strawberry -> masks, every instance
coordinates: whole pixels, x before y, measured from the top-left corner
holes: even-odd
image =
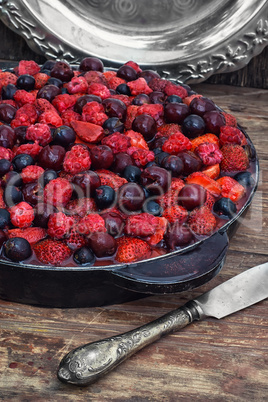
[[[40,72],[40,67],[35,61],[31,60],[22,60],[19,62],[18,69],[18,75],[28,74],[30,75],[34,75]]]
[[[75,111],[71,109],[67,109],[67,110],[61,113],[62,124],[65,125],[70,126],[72,121],[76,120],[79,121],[82,119],[80,114],[75,112]]]
[[[74,251],[82,247],[87,245],[88,241],[87,240],[84,236],[77,232],[75,228],[72,228],[69,234],[69,236],[65,241],[68,247],[73,251]]]
[[[117,243],[117,250],[115,260],[121,263],[129,263],[144,259],[149,257],[151,253],[151,248],[147,242],[139,238],[133,237],[128,237],[127,236],[118,238]]]
[[[203,206],[199,208],[195,208],[190,214],[188,219],[188,223],[190,227],[193,232],[199,235],[209,235],[212,233],[216,226],[216,219],[212,212],[211,211],[207,206]]]
[[[71,125],[74,130],[79,138],[83,141],[91,143],[96,143],[100,141],[104,135],[104,131],[102,127],[98,125],[89,122],[79,121],[71,121]]]
[[[220,174],[220,165],[218,164],[212,164],[214,165],[207,166],[202,169],[202,173],[204,173],[209,177],[214,180],[218,178]]]
[[[48,228],[47,232],[49,236],[56,239],[60,239],[64,238],[68,236],[72,227],[74,223],[74,219],[71,217],[66,215],[62,212],[57,212],[55,213],[50,215],[48,222]]]
[[[242,146],[247,144],[247,141],[245,136],[242,131],[235,127],[229,126],[225,125],[227,126],[224,126],[220,127],[220,137],[219,135],[221,145],[223,145],[227,143],[232,143],[237,144]]]
[[[154,246],[158,244],[163,239],[167,229],[168,225],[168,220],[164,217],[158,217],[158,224],[155,230],[155,233],[150,236],[146,238],[146,240],[150,246]]]
[[[89,235],[93,233],[100,232],[106,232],[107,230],[105,226],[105,222],[104,220],[99,214],[95,213],[90,213],[92,214],[88,214],[82,218],[81,219],[78,224],[77,227],[78,232],[83,235]]]
[[[47,74],[39,72],[34,75],[35,81],[35,86],[34,88],[39,90],[40,89],[44,86],[50,77]]]
[[[84,93],[86,93],[88,86],[87,80],[82,76],[77,76],[79,77],[74,77],[67,83],[66,87],[69,94]]]
[[[96,170],[96,172],[98,175],[101,181],[101,185],[106,185],[111,186],[116,192],[122,185],[127,183],[127,181],[125,178],[121,177],[114,173],[108,170],[104,169],[98,169],[100,170]]]
[[[173,83],[169,81],[168,81],[165,87],[164,91],[167,96],[174,95],[176,95],[183,99],[187,97],[188,95],[188,94],[187,90],[183,87],[179,85]]]
[[[212,179],[204,173],[200,172],[194,172],[187,177],[186,180],[187,183],[194,183],[202,186],[214,196],[217,197],[221,194],[221,187],[219,183]]]
[[[11,84],[16,85],[17,80],[17,76],[15,74],[8,72],[2,72],[1,70],[0,75],[0,89],[1,91],[3,87],[9,85],[7,84]]]
[[[210,143],[214,144],[219,147],[219,138],[214,134],[210,133],[206,133],[191,140],[192,146],[191,151],[194,152],[197,147],[201,144],[206,143]]]
[[[73,190],[72,186],[67,179],[59,177],[57,178],[52,180],[48,183],[46,185],[44,189],[44,201],[47,203],[54,205],[55,207],[60,206],[64,206],[68,203],[71,198]]]
[[[31,125],[27,128],[26,135],[26,140],[31,141],[35,141],[41,145],[41,146],[45,146],[49,144],[52,140],[52,137],[50,129],[48,125],[40,123],[35,123],[37,124]]]
[[[110,92],[106,85],[99,83],[91,83],[88,88],[88,94],[92,94],[98,96],[103,100],[110,97]]]
[[[218,146],[212,143],[206,142],[197,146],[195,150],[196,155],[201,159],[204,165],[209,166],[213,165],[218,164],[221,162],[222,158],[222,154]]]
[[[29,165],[24,168],[23,168],[21,173],[21,177],[24,183],[29,183],[37,181],[44,172],[44,169],[41,167],[37,165]]]
[[[172,178],[171,185],[167,192],[160,197],[159,198],[157,202],[160,204],[163,209],[169,208],[170,206],[177,205],[179,191],[183,188],[185,184],[183,180],[179,178]]]
[[[127,84],[131,92],[131,95],[135,96],[142,93],[148,95],[153,91],[148,85],[145,79],[141,77],[133,81],[128,82]]]
[[[163,137],[169,137],[173,134],[180,132],[182,133],[181,130],[181,126],[177,125],[179,124],[172,123],[168,123],[170,124],[163,124],[162,126],[158,127],[157,131],[156,138]]]
[[[71,256],[72,252],[71,250],[63,241],[50,239],[46,239],[36,243],[33,247],[34,251],[38,260],[45,264],[54,265],[59,265]]]
[[[108,119],[108,117],[104,112],[104,106],[98,102],[94,101],[85,104],[82,110],[82,120],[85,121],[102,126],[104,122]]]
[[[154,234],[156,229],[157,228],[159,223],[158,221],[158,217],[155,217],[155,216],[145,212],[135,215],[131,215],[127,217],[125,224],[124,231],[127,235],[143,237],[149,236]]]
[[[179,205],[176,204],[168,206],[166,209],[164,209],[162,216],[166,218],[169,222],[169,223],[173,223],[177,222],[182,223],[186,222],[186,221],[188,217],[188,211],[183,207]]]
[[[217,180],[217,182],[221,185],[222,189],[221,193],[222,197],[230,198],[233,202],[237,202],[238,201],[245,195],[246,191],[244,187],[238,182],[234,179],[228,176],[224,176]]]
[[[101,144],[109,146],[112,150],[114,154],[115,154],[123,152],[127,152],[127,151],[131,144],[131,141],[129,137],[124,134],[117,132],[114,133],[107,136],[102,139]]]
[[[57,111],[55,107],[47,100],[42,98],[37,98],[34,104],[35,107],[38,112],[38,114],[41,114],[45,112],[52,112],[57,113]]]
[[[8,238],[19,237],[21,237],[25,239],[32,245],[38,242],[46,237],[47,235],[46,229],[38,227],[27,227],[29,228],[19,229],[21,228],[7,230],[7,234]]]
[[[204,204],[202,205],[207,206],[211,211],[216,200],[214,196],[208,191],[206,193],[206,200]]]
[[[125,135],[130,138],[130,146],[147,150],[149,150],[148,144],[147,143],[142,135],[138,132],[136,132],[132,130],[129,130],[125,132]]]
[[[76,174],[80,172],[85,171],[89,169],[91,165],[91,162],[90,153],[86,146],[77,144],[72,147],[70,151],[67,151],[64,157],[63,166],[64,170],[68,173]]]
[[[30,227],[34,219],[34,211],[31,205],[26,202],[23,201],[13,206],[9,209],[11,222],[14,226],[21,228],[25,228]]]
[[[228,126],[238,127],[237,126],[237,122],[235,117],[231,114],[225,112],[221,112],[225,119],[227,127]]]
[[[223,157],[221,164],[221,170],[225,172],[243,171],[247,169],[249,165],[249,159],[247,154],[243,147],[239,145],[235,144],[225,144],[221,149],[221,150]]]

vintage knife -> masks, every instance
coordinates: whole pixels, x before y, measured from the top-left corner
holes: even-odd
[[[200,320],[210,316],[219,319],[252,305],[268,297],[268,261],[267,263],[251,268],[223,283],[179,308],[145,325],[125,333],[81,346],[67,354],[61,361],[58,372],[58,377],[62,382],[83,386],[93,383],[137,351],[157,340],[164,335],[179,330],[195,320]]]

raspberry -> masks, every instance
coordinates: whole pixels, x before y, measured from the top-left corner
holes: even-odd
[[[31,245],[32,245],[45,238],[47,235],[46,229],[38,227],[27,227],[29,228],[19,229],[21,228],[12,229],[8,230],[7,233],[8,238],[19,237],[26,239]]]
[[[69,234],[72,227],[74,223],[74,219],[71,217],[66,215],[62,212],[57,212],[51,215],[50,216],[48,222],[48,228],[47,232],[49,236],[58,240],[63,238],[68,237]]]
[[[72,185],[70,184],[68,180],[59,177],[50,181],[45,187],[44,190],[44,200],[46,203],[54,205],[55,207],[60,206],[64,206],[68,203],[71,198],[73,189],[72,190]]]
[[[22,154],[27,154],[32,156],[34,160],[35,159],[36,159],[40,152],[41,152],[42,148],[36,141],[34,144],[23,144],[18,147],[16,151],[15,155]]]
[[[191,140],[192,146],[191,151],[194,152],[197,147],[201,144],[206,143],[211,143],[217,145],[219,148],[219,138],[214,134],[210,133],[206,133],[206,134],[199,136]]]
[[[104,109],[103,105],[95,101],[92,101],[92,102],[85,104],[82,110],[82,117],[83,121],[85,121],[98,125],[102,126],[104,122],[108,119],[108,116],[104,113]]]
[[[97,211],[97,208],[94,200],[95,199],[82,197],[74,200],[71,200],[66,206],[65,211],[72,215],[78,215],[79,217],[83,217],[88,214]]]
[[[0,146],[0,159],[5,159],[11,161],[14,157],[14,153],[10,149]]]
[[[122,186],[122,185],[127,183],[127,181],[125,178],[121,177],[114,173],[108,170],[102,169],[96,171],[101,181],[101,185],[107,185],[111,187],[116,191]]]
[[[131,147],[141,148],[142,149],[149,150],[148,144],[147,143],[142,135],[138,132],[136,132],[132,130],[129,130],[125,132],[125,135],[130,138],[131,143],[130,144]]]
[[[50,77],[47,74],[39,72],[40,73],[38,73],[34,75],[35,81],[35,89],[39,89],[38,90],[42,88],[46,83]]]
[[[156,136],[156,138],[163,137],[167,137],[167,138],[171,136],[173,134],[177,134],[175,133],[181,132],[181,129],[179,125],[174,123],[169,123],[171,124],[165,124],[158,128]]]
[[[136,165],[136,166],[141,167],[145,166],[147,163],[152,162],[154,161],[155,157],[154,152],[149,150],[144,149],[135,147],[130,147],[129,149],[128,147],[127,153],[131,156],[134,161]]]
[[[148,95],[152,92],[152,90],[148,85],[145,79],[141,77],[137,79],[136,80],[128,82],[127,84],[131,92],[131,95],[135,96],[141,93]]]
[[[163,212],[162,216],[166,218],[169,222],[169,223],[173,223],[177,222],[182,223],[186,222],[186,221],[188,217],[188,211],[183,207],[179,205],[175,204],[176,205],[171,205],[163,211]]]
[[[230,198],[233,202],[237,202],[238,201],[245,195],[246,191],[244,187],[238,182],[234,179],[228,176],[224,176],[217,180],[217,182],[221,185],[222,189],[221,193],[222,197]]]
[[[154,79],[150,80],[149,84],[148,84],[150,88],[154,91],[157,91],[164,92],[165,88],[166,84],[167,86],[168,81],[164,79],[158,78],[152,78]]]
[[[61,113],[67,109],[72,107],[74,106],[76,102],[76,98],[74,95],[64,94],[59,94],[61,95],[57,95],[52,101],[52,105],[57,109],[59,113]]]
[[[87,89],[88,89],[88,85],[87,80],[82,76],[78,76],[80,77],[73,77],[70,82],[66,85],[67,91],[71,94],[82,93],[86,93]]]
[[[162,147],[163,151],[174,155],[178,154],[180,152],[191,149],[192,145],[189,139],[181,133],[177,131],[177,133],[171,135],[165,142]]]
[[[144,259],[150,256],[151,252],[151,249],[147,242],[141,239],[133,237],[129,237],[123,236],[125,237],[120,237],[117,241],[117,246],[118,244],[115,260],[122,263],[128,263],[133,262]]]
[[[90,168],[91,164],[90,154],[88,148],[87,150],[85,146],[77,144],[72,147],[70,151],[66,152],[64,159],[63,166],[64,170],[67,172],[74,174],[87,170]]]
[[[105,221],[99,214],[93,213],[85,216],[80,220],[77,226],[79,234],[88,235],[98,232],[106,232],[107,230],[105,226]]]
[[[91,83],[88,89],[88,93],[91,94],[98,96],[103,100],[110,97],[110,92],[108,88],[103,84],[99,83]]]
[[[60,265],[64,261],[70,257],[72,253],[70,248],[62,241],[49,239],[45,239],[35,244],[33,248],[37,258],[44,264],[56,265]]]
[[[159,222],[158,223],[158,218],[150,214],[145,212],[137,215],[129,215],[125,223],[124,231],[127,235],[143,237],[149,236],[154,234]]]
[[[21,176],[22,179],[24,183],[28,183],[32,182],[37,181],[44,172],[44,170],[42,167],[35,165],[29,165],[22,169]]]
[[[147,114],[154,118],[155,121],[157,121],[164,116],[164,110],[163,105],[157,104],[145,104],[141,106],[138,109],[137,115],[146,114]]]
[[[218,146],[212,143],[203,143],[199,145],[198,146],[195,150],[196,155],[202,160],[203,164],[208,166],[218,164],[221,162],[222,158],[222,154]]]
[[[71,109],[67,109],[66,111],[62,112],[61,117],[63,126],[64,125],[70,126],[72,121],[77,120],[77,121],[81,120],[81,116],[80,114],[75,112]]]
[[[49,127],[47,124],[37,123],[33,125],[31,125],[27,128],[26,135],[26,139],[30,141],[37,141],[41,146],[45,146],[49,144],[52,140],[51,132]]]
[[[203,206],[199,208],[195,208],[190,214],[188,221],[188,223],[190,227],[193,232],[199,235],[209,235],[212,233],[216,226],[216,218],[207,206]]]
[[[112,134],[103,138],[101,142],[104,146],[105,145],[109,146],[112,150],[114,154],[120,153],[123,152],[127,152],[127,151],[131,144],[131,141],[129,137],[124,134],[118,133],[120,132],[116,132]]]
[[[26,104],[19,108],[16,113],[15,117],[11,123],[11,127],[14,128],[20,126],[28,126],[35,123],[38,117],[36,109],[34,105],[30,104]]]
[[[21,228],[25,228],[30,227],[34,219],[34,211],[31,205],[23,201],[13,206],[9,209],[11,222],[14,226]]]
[[[140,106],[133,105],[131,105],[127,107],[127,113],[125,123],[125,128],[128,130],[132,128],[132,124],[137,115],[139,107]]]
[[[246,145],[247,143],[246,137],[244,135],[238,128],[229,126],[222,126],[220,129],[220,137],[219,135],[221,145],[223,145],[227,143],[232,143],[240,145]]]
[[[84,77],[89,85],[90,85],[93,83],[97,83],[104,84],[105,86],[106,82],[105,75],[107,73],[102,74],[101,72],[97,71],[87,71],[84,76]]]
[[[175,83],[168,82],[167,83],[165,86],[165,87],[164,91],[167,96],[174,95],[176,95],[182,98],[183,99],[187,97],[188,95],[188,93],[186,89],[179,85],[173,84]]]
[[[28,74],[30,75],[34,75],[38,73],[39,73],[40,69],[39,65],[34,61],[32,60],[22,60],[19,62],[18,71],[18,75]]]
[[[61,117],[55,112],[51,111],[47,111],[47,112],[42,113],[38,119],[39,124],[40,123],[47,124],[54,127],[59,127],[63,124],[62,121]]]
[[[36,93],[32,91],[33,92],[28,92],[28,91],[21,89],[23,90],[17,90],[14,95],[14,99],[17,103],[19,107],[20,107],[26,104],[34,104],[34,103],[36,99]]]
[[[108,88],[111,89],[115,90],[117,87],[119,85],[126,82],[124,79],[114,76],[109,79],[108,80]]]
[[[248,156],[246,152],[243,148],[242,146],[235,144],[225,144],[221,149],[221,150],[223,157],[221,164],[221,170],[228,172],[239,171],[243,171],[247,169],[249,165],[249,161]]]

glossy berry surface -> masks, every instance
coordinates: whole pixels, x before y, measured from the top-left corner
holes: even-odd
[[[104,123],[102,127],[107,135],[110,134],[117,132],[123,132],[124,130],[124,125],[122,121],[119,118],[115,117],[109,117]]]
[[[140,168],[136,167],[138,166],[129,165],[128,167],[127,165],[123,172],[123,174],[122,174],[125,179],[130,182],[134,182],[138,183],[140,180],[141,173],[142,173]]]
[[[173,155],[169,155],[162,160],[161,165],[164,168],[170,171],[171,171],[172,176],[177,177],[181,175],[184,169],[184,164],[182,160],[179,156]]]
[[[9,84],[5,86],[3,86],[1,94],[3,100],[12,99],[13,99],[13,97],[18,88],[14,85],[13,84]]]
[[[9,172],[11,168],[11,162],[5,159],[0,159],[0,176],[2,176]]]
[[[71,127],[63,125],[55,129],[53,133],[53,140],[54,144],[59,145],[65,148],[67,148],[72,144],[75,142],[76,136],[75,132],[74,131]]]
[[[16,109],[12,106],[7,104],[0,104],[0,120],[1,122],[9,124],[14,118],[16,113]]]
[[[203,134],[205,130],[205,123],[202,117],[201,116],[192,114],[192,115],[186,117],[183,122],[182,127],[184,133],[188,138],[192,139]]]
[[[19,262],[25,260],[31,256],[32,255],[32,251],[31,247],[29,243],[26,239],[18,237],[16,237],[7,240],[4,245],[4,253],[6,257],[12,261],[17,262]]]
[[[51,169],[47,169],[40,177],[39,180],[38,180],[41,186],[44,187],[52,180],[56,179],[58,176],[57,172],[55,170]]]
[[[118,69],[117,74],[118,77],[123,79],[127,81],[132,81],[137,79],[138,77],[136,72],[132,67],[127,65],[123,65]]]
[[[155,216],[161,216],[163,211],[162,207],[156,201],[152,200],[146,200],[144,203],[142,208],[144,212],[146,212]]]
[[[102,72],[104,68],[102,61],[100,59],[93,57],[86,57],[81,61],[79,69],[82,71],[89,71],[93,70],[94,71],[98,71]]]
[[[165,107],[164,113],[166,121],[169,123],[174,123],[181,124],[184,120],[190,113],[189,107],[186,104],[174,102],[175,103],[167,103]]]
[[[193,234],[188,226],[184,225],[175,224],[171,226],[170,226],[167,231],[165,235],[165,241],[169,249],[174,250],[174,249],[188,245],[191,241],[193,237]]]
[[[83,246],[74,252],[73,258],[76,264],[77,263],[79,265],[91,265],[94,263],[95,259],[94,253],[93,253],[91,249],[85,246]]]
[[[235,203],[228,198],[223,197],[218,200],[215,203],[213,207],[213,211],[218,215],[222,217],[227,217],[225,218],[230,219],[234,217],[237,212],[237,209]]]
[[[255,183],[254,179],[253,178],[251,173],[249,172],[238,172],[234,177],[235,180],[246,188],[252,187]]]
[[[22,75],[17,79],[17,81],[16,85],[18,89],[23,89],[27,91],[33,90],[35,85],[35,80],[33,76],[26,74]]]
[[[206,191],[204,188],[197,184],[186,184],[181,190],[178,195],[178,201],[180,205],[181,205],[188,210],[193,210],[194,208],[202,206],[205,203],[207,194],[206,195]]]
[[[41,151],[38,157],[38,161],[39,165],[45,169],[52,169],[56,171],[60,170],[62,167],[63,162],[65,154],[65,150],[62,146],[58,145],[46,145]]]
[[[70,66],[67,62],[59,61],[55,63],[55,64],[51,71],[51,77],[54,77],[59,79],[63,82],[67,82],[71,80],[73,78],[74,74]]]
[[[115,197],[115,192],[113,188],[109,186],[105,185],[101,186],[99,186],[95,191],[95,201],[98,207],[98,208],[103,209],[108,208],[114,203]]]
[[[34,160],[30,155],[26,154],[20,154],[16,156],[15,157],[12,161],[13,166],[15,171],[20,172],[26,167],[30,165],[34,165]]]
[[[114,254],[114,253],[116,249],[116,242],[113,236],[106,232],[99,232],[91,235],[89,239],[89,244],[95,255],[99,258],[108,257]]]
[[[17,187],[13,185],[8,185],[7,187],[6,185],[4,192],[4,196],[5,204],[9,207],[13,206],[13,205],[18,203],[22,201],[23,197],[21,190]]]
[[[0,229],[4,229],[8,227],[10,224],[11,223],[10,218],[10,214],[7,209],[1,208],[0,209]]]
[[[121,186],[118,192],[118,205],[121,210],[125,213],[128,214],[129,212],[141,210],[143,204],[145,199],[145,195],[143,190],[142,187],[135,183],[125,183],[122,187]]]
[[[147,114],[141,114],[135,118],[132,124],[132,129],[142,134],[146,141],[148,141],[152,140],[155,135],[157,130],[157,126],[155,121],[153,117]]]

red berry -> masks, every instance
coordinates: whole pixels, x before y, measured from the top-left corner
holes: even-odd
[[[194,150],[197,155],[202,161],[204,165],[208,166],[218,164],[221,162],[223,156],[218,146],[212,143],[206,143],[206,142],[196,146],[198,147]]]
[[[216,226],[216,219],[215,217],[209,208],[205,206],[200,207],[202,208],[197,208],[193,210],[190,214],[188,221],[188,223],[190,227],[193,232],[199,235],[211,235]]]
[[[192,145],[189,139],[179,132],[176,133],[171,135],[170,136],[165,142],[162,147],[163,151],[174,155],[178,154],[180,152],[191,149]]]
[[[83,121],[85,121],[102,126],[104,122],[108,119],[108,116],[104,113],[104,109],[103,105],[95,101],[91,101],[93,102],[86,103],[83,107],[82,112],[82,117]]]
[[[141,93],[148,95],[149,94],[152,92],[152,89],[148,86],[146,80],[143,78],[141,77],[133,81],[128,82],[127,84],[130,89],[131,93],[131,95],[137,95]]]
[[[245,136],[242,132],[242,131],[235,127],[227,126],[222,126],[220,129],[220,137],[219,135],[221,145],[223,145],[227,143],[231,143],[241,145],[246,145],[247,141]]]
[[[48,143],[52,141],[52,138],[50,129],[48,125],[40,123],[35,123],[37,124],[31,125],[27,128],[26,135],[26,139],[30,141],[36,141],[42,146],[48,145]]]
[[[157,228],[158,224],[158,218],[148,213],[140,213],[142,214],[128,216],[128,217],[125,223],[124,231],[127,235],[143,237],[146,237],[154,234]]]
[[[71,94],[81,93],[85,93],[86,92],[88,88],[88,84],[86,79],[82,76],[78,76],[80,77],[73,77],[70,82],[69,81],[66,87],[67,87],[67,91]]]
[[[55,265],[61,265],[61,263],[70,257],[72,253],[71,249],[63,242],[58,240],[49,239],[45,239],[35,244],[33,248],[37,258],[44,264]]]
[[[44,169],[41,167],[37,165],[29,165],[24,168],[23,168],[21,173],[21,177],[24,183],[29,183],[37,181],[44,172]]]
[[[48,228],[47,232],[50,237],[57,239],[61,239],[68,236],[72,227],[74,223],[74,219],[71,217],[66,215],[62,212],[58,212],[51,215],[50,216],[48,222]]]
[[[235,144],[226,144],[221,148],[222,156],[223,156],[221,164],[221,170],[228,172],[239,171],[243,171],[247,169],[249,165],[249,159],[247,154],[243,147],[239,145]]]
[[[39,73],[40,69],[40,67],[35,61],[31,60],[22,60],[19,62],[18,71],[18,75],[22,75],[26,74],[33,75]]]
[[[10,208],[9,213],[10,211],[10,215],[11,223],[15,226],[21,228],[25,228],[30,227],[34,219],[34,211],[31,205],[23,201],[19,203]]]
[[[124,134],[118,133],[120,132],[116,132],[112,134],[103,138],[101,142],[104,145],[106,145],[111,148],[114,154],[116,154],[122,152],[127,152],[127,151],[131,144],[131,141],[129,137]]]
[[[184,223],[187,219],[188,218],[188,214],[187,209],[179,205],[175,204],[176,205],[171,205],[163,211],[163,212],[162,216],[166,218],[169,222],[169,223],[173,223],[177,222],[181,224],[182,223]]]
[[[32,245],[38,242],[43,239],[47,236],[47,233],[45,229],[40,227],[29,227],[22,229],[18,228],[14,229],[10,229],[7,234],[8,238],[19,237],[26,239],[31,245]]]
[[[52,205],[56,207],[59,206],[64,206],[68,203],[71,198],[73,190],[72,186],[69,182],[68,180],[59,177],[50,181],[45,187],[44,190],[44,202]]]
[[[78,144],[72,147],[70,151],[66,152],[63,163],[63,167],[65,171],[73,174],[77,174],[78,173],[89,169],[91,165],[91,160],[89,151],[85,146]]]
[[[79,234],[88,235],[98,232],[106,232],[107,230],[105,226],[105,222],[103,218],[98,214],[94,213],[92,213],[83,217],[79,222],[77,226]]]
[[[151,249],[147,242],[141,239],[133,237],[128,237],[120,237],[117,242],[117,250],[115,260],[122,263],[128,263],[133,262],[144,259],[149,257],[151,253]]]

